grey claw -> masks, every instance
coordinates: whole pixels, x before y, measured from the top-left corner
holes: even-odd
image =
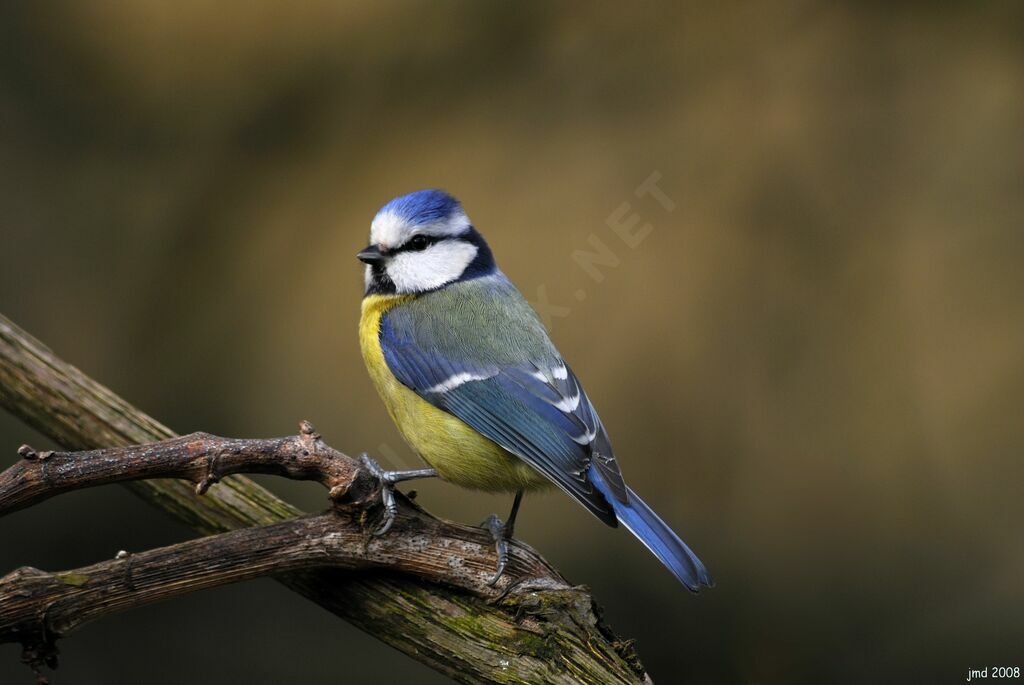
[[[375,536],[380,536],[388,532],[394,523],[397,513],[397,505],[394,494],[394,486],[382,480],[382,497],[384,509],[384,521],[380,527],[372,533]]]
[[[375,478],[380,482],[382,502],[384,509],[384,521],[378,529],[372,535],[379,536],[385,534],[390,530],[396,518],[398,508],[394,492],[395,484],[405,480],[433,477],[437,475],[435,469],[424,469],[405,471],[391,471],[385,470],[373,459],[367,453],[362,453],[359,457],[360,464]]]
[[[507,565],[508,557],[508,550],[506,530],[505,526],[500,519],[496,515],[492,514],[482,524],[488,531],[494,541],[497,558],[496,572],[487,583],[487,585],[493,587],[503,575]]]
[[[366,453],[361,453],[359,456],[359,462],[370,474],[379,480],[385,481],[387,472],[382,469],[379,464]]]
[[[373,533],[374,537],[386,534],[391,528],[397,515],[397,506],[394,495],[394,485],[389,472],[381,468],[379,464],[366,453],[362,453],[359,457],[360,464],[375,478],[380,482],[382,502],[384,510],[384,521]]]

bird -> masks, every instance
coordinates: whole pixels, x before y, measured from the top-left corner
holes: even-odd
[[[381,481],[384,521],[374,533],[383,536],[396,518],[395,484],[412,479],[438,477],[457,486],[490,492],[514,494],[511,512],[504,523],[493,513],[483,524],[494,539],[497,569],[488,582],[494,586],[506,569],[508,546],[524,493],[557,486],[609,527],[625,526],[690,592],[715,585],[703,563],[672,529],[625,483],[606,430],[574,372],[558,352],[537,313],[496,264],[492,250],[456,198],[442,190],[426,189],[399,196],[384,204],[370,223],[370,244],[356,255],[365,264],[359,335],[361,351],[371,380],[404,440],[430,468],[388,472],[366,454],[360,456],[364,466]]]

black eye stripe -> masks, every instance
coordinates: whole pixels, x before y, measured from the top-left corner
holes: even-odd
[[[392,252],[396,253],[414,251],[421,251],[432,245],[444,240],[445,236],[437,236],[422,234],[418,234]]]

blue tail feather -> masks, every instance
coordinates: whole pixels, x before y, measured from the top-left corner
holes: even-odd
[[[606,497],[614,509],[617,519],[655,555],[672,573],[681,582],[691,591],[698,592],[701,586],[714,587],[714,581],[703,564],[694,553],[650,507],[631,489],[627,487],[627,503],[623,503],[607,493],[605,484],[595,469],[590,469],[591,480]]]

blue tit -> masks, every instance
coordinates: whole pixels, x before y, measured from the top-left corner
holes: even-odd
[[[386,532],[395,517],[393,486],[403,480],[436,476],[460,486],[487,491],[515,493],[512,511],[505,525],[492,516],[488,523],[496,542],[498,561],[492,584],[502,575],[515,518],[524,492],[556,485],[608,526],[626,526],[691,592],[714,584],[704,565],[683,541],[625,483],[604,426],[572,370],[557,351],[539,317],[508,278],[497,267],[491,250],[456,199],[439,190],[423,190],[393,199],[383,206],[372,221],[369,246],[356,255],[365,265],[365,291],[359,328],[362,354],[375,387],[406,442],[431,467],[410,471],[384,471],[366,456],[364,463],[384,481],[385,521],[377,532]]]

